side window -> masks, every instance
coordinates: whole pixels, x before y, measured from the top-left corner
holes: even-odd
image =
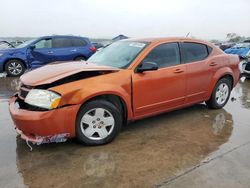
[[[84,39],[76,38],[72,38],[71,40],[72,46],[79,47],[79,46],[83,46],[87,45],[87,43]]]
[[[182,59],[185,63],[196,62],[194,61],[199,61],[203,60],[207,58],[209,54],[208,55],[208,50],[206,45],[197,43],[185,42],[186,43],[181,43],[181,49]]]
[[[207,46],[208,51],[208,55],[209,54],[212,52],[213,48],[209,46]]]
[[[54,38],[53,41],[53,46],[52,44],[53,48],[65,48],[73,46],[71,44],[71,39],[67,38]]]
[[[52,40],[50,39],[43,39],[41,40],[36,43],[35,44],[35,48],[38,49],[47,48],[51,48],[52,46]]]
[[[156,47],[144,58],[143,62],[153,62],[157,63],[158,67],[161,68],[167,67],[180,64],[180,57],[179,48],[177,43],[165,43],[167,44],[162,44]]]

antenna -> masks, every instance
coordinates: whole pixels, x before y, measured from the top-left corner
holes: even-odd
[[[186,36],[187,38],[189,36],[190,32],[188,32]]]

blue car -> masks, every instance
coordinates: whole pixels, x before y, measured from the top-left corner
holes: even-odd
[[[240,43],[238,44],[237,44],[232,47],[225,50],[224,52],[228,54],[236,54],[240,56],[240,58],[245,59],[246,59],[250,58],[250,43]]]
[[[2,50],[0,50],[0,72],[6,71],[9,76],[19,76],[23,74],[26,69],[33,69],[52,62],[57,61],[82,60],[87,60],[94,52],[95,54],[96,48],[92,44],[88,38],[72,36],[47,36],[27,41],[23,43],[15,48],[11,48]]]
[[[241,59],[241,63],[240,61],[239,67],[241,74],[241,76],[245,76],[246,78],[250,78],[250,43],[248,42],[243,42],[245,43],[241,43],[237,44],[234,46],[225,50],[225,53],[232,54],[238,54]]]

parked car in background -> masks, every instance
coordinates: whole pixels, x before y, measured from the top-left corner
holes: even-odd
[[[15,48],[6,49],[4,50],[0,50],[0,72],[6,71],[9,76],[19,76],[23,74],[26,69],[33,69],[52,62],[57,61],[83,60],[87,60],[94,52],[95,54],[96,49],[91,43],[88,38],[83,37],[69,36],[46,36],[35,39],[30,40],[23,43]]]
[[[250,61],[244,60],[243,59],[240,63],[239,68],[240,68],[241,76],[243,76],[247,78],[248,79],[250,79]]]
[[[232,47],[225,50],[225,53],[230,54],[234,54],[239,55],[240,58],[246,59],[250,60],[250,43],[239,43],[237,44]]]
[[[15,40],[8,42],[13,46],[15,47],[22,44],[23,43],[25,42],[23,41],[18,40]]]
[[[247,77],[245,78],[250,78],[250,43],[248,42],[243,42],[245,43],[240,43],[224,51],[229,54],[235,54],[239,55],[239,56],[241,60],[239,67],[241,72],[241,75]]]
[[[126,39],[130,38],[122,34],[121,34],[117,36],[112,39],[113,42],[125,39]]]
[[[97,51],[99,48],[103,48],[104,46],[102,43],[98,42],[92,42],[92,43],[95,47]]]
[[[0,50],[4,49],[13,48],[15,47],[10,43],[6,41],[0,41]]]
[[[52,142],[57,138],[64,141],[70,137],[77,137],[80,142],[89,145],[96,145],[105,144],[112,141],[126,122],[181,108],[205,101],[208,107],[216,109],[222,108],[227,102],[230,96],[230,92],[239,80],[240,72],[238,66],[240,58],[236,55],[229,55],[210,43],[188,38],[167,38],[163,39],[133,39],[123,40],[113,43],[94,54],[87,62],[65,63],[53,63],[27,73],[20,77],[21,83],[20,91],[10,99],[9,105],[11,116],[16,126],[17,131],[23,139],[37,144]]]
[[[223,43],[219,45],[219,48],[223,50],[223,51],[234,46],[235,44],[236,43],[226,42],[228,43]]]

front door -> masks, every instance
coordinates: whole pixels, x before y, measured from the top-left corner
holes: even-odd
[[[165,43],[157,46],[144,58],[143,62],[155,62],[158,66],[158,70],[151,71],[147,71],[142,73],[134,73],[132,77],[133,81],[133,105],[135,118],[138,118],[159,113],[165,111],[176,108],[184,104],[185,99],[186,85],[186,65],[180,63],[180,56],[178,43]]]
[[[29,61],[31,65],[32,68],[35,68],[46,64],[54,61],[54,53],[52,49],[52,42],[51,38],[46,38],[48,39],[42,39],[34,44],[35,48],[31,50],[32,49],[28,49],[28,53]]]

